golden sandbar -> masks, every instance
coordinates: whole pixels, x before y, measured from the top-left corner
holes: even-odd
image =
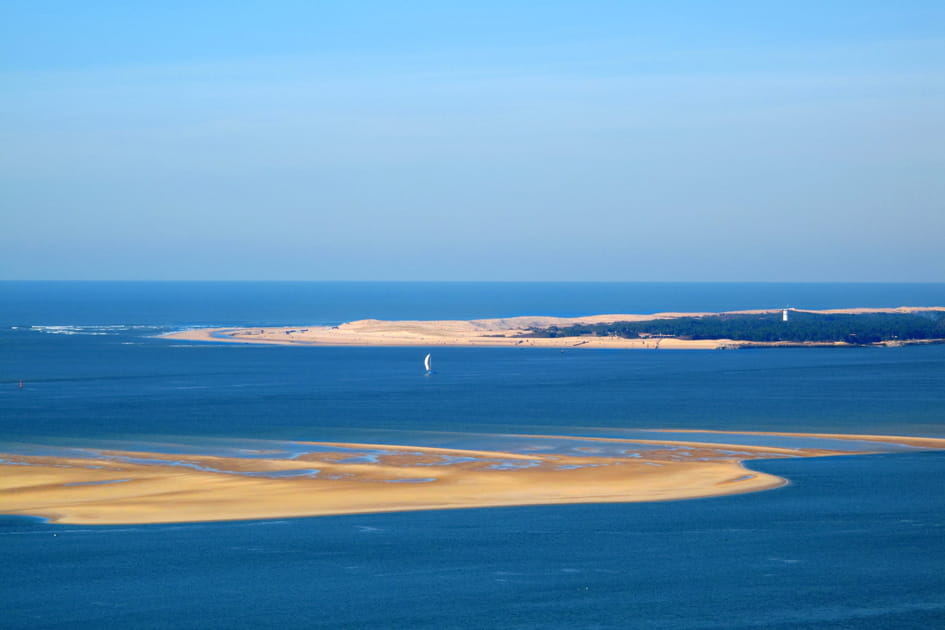
[[[255,451],[252,457],[212,454],[171,454],[158,452],[71,448],[68,455],[0,454],[0,513],[39,516],[54,522],[81,524],[120,524],[262,519],[376,512],[524,505],[658,501],[714,496],[765,490],[785,484],[785,479],[743,468],[744,460],[783,457],[810,457],[852,453],[841,450],[724,444],[681,440],[646,440],[560,436],[516,436],[542,440],[565,440],[578,446],[565,451],[533,452],[449,449],[407,445],[306,442],[294,443],[300,451],[282,458],[277,451]],[[945,439],[791,434],[796,436],[875,441],[880,451],[883,443],[945,449]]]

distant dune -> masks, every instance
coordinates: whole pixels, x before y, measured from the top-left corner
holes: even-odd
[[[780,314],[781,309],[758,309],[720,313],[689,313],[669,312],[649,314],[606,314],[568,318],[536,316],[472,320],[410,321],[359,320],[334,326],[316,326],[196,329],[169,333],[166,337],[180,340],[320,346],[419,346],[590,348],[660,349],[731,349],[743,347],[801,345],[821,346],[850,345],[843,342],[810,342],[806,343],[741,341],[729,339],[688,339],[672,337],[626,338],[614,336],[571,336],[545,337],[529,336],[534,328],[565,327],[577,324],[597,324],[619,322],[641,322],[663,319],[720,315]],[[945,307],[903,307],[894,308],[860,308],[817,310],[791,309],[793,313],[844,314],[945,312]],[[907,343],[926,343],[934,340],[911,340]],[[904,342],[896,342],[885,345],[900,345]]]

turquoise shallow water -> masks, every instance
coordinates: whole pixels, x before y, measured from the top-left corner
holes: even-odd
[[[609,311],[707,310],[788,305],[799,307],[945,305],[945,285],[576,285],[22,284],[0,283],[0,441],[10,448],[163,442],[251,446],[261,441],[327,440],[390,443],[421,439],[432,446],[491,445],[498,435],[531,433],[624,437],[652,428],[945,435],[945,345],[888,349],[770,349],[722,352],[489,349],[436,349],[436,375],[424,377],[422,348],[301,348],[172,343],[152,335],[190,325],[312,324],[364,317],[481,317],[536,313],[565,315]],[[910,453],[755,463],[751,466],[790,478],[790,487],[759,494],[684,502],[467,510],[237,523],[134,527],[58,527],[27,518],[0,517],[0,601],[5,627],[351,627],[864,628],[937,627],[945,620],[943,454]]]

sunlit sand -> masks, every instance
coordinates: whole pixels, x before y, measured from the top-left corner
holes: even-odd
[[[407,445],[311,442],[273,443],[270,448],[253,447],[236,451],[181,454],[158,444],[147,450],[83,448],[58,449],[33,446],[0,456],[0,513],[43,517],[54,522],[81,524],[155,523],[278,518],[394,511],[551,504],[662,501],[770,490],[788,482],[782,478],[744,468],[742,462],[755,459],[824,456],[912,448],[945,448],[944,439],[798,434],[732,433],[731,444],[690,440],[598,438],[563,436],[495,436],[493,440],[519,450],[458,449]],[[810,448],[751,445],[751,435],[813,438]],[[849,440],[850,450],[835,449],[835,440]],[[817,440],[831,440],[834,448],[817,448]],[[864,443],[875,444],[876,448],[862,449]]]
[[[524,337],[531,327],[567,326],[575,324],[596,324],[620,321],[635,322],[670,318],[717,315],[705,312],[693,313],[668,312],[652,314],[615,314],[568,318],[533,316],[475,320],[405,321],[360,320],[333,326],[313,326],[198,329],[175,332],[164,336],[177,340],[325,346],[424,346],[587,348],[664,349],[728,349],[753,346],[804,345],[847,345],[842,342],[820,343],[759,342],[710,339],[695,340],[669,337],[653,338],[626,338],[607,336],[556,337]],[[900,307],[887,309],[859,308],[796,312],[828,314],[899,313],[943,310],[937,307]],[[780,310],[748,310],[729,312],[733,314],[781,313]]]

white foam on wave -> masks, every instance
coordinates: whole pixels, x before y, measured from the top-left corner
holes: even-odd
[[[10,327],[14,330],[23,330],[47,334],[66,335],[108,335],[146,331],[160,331],[167,330],[169,326],[131,324],[109,324],[105,325],[46,325],[18,326]]]

